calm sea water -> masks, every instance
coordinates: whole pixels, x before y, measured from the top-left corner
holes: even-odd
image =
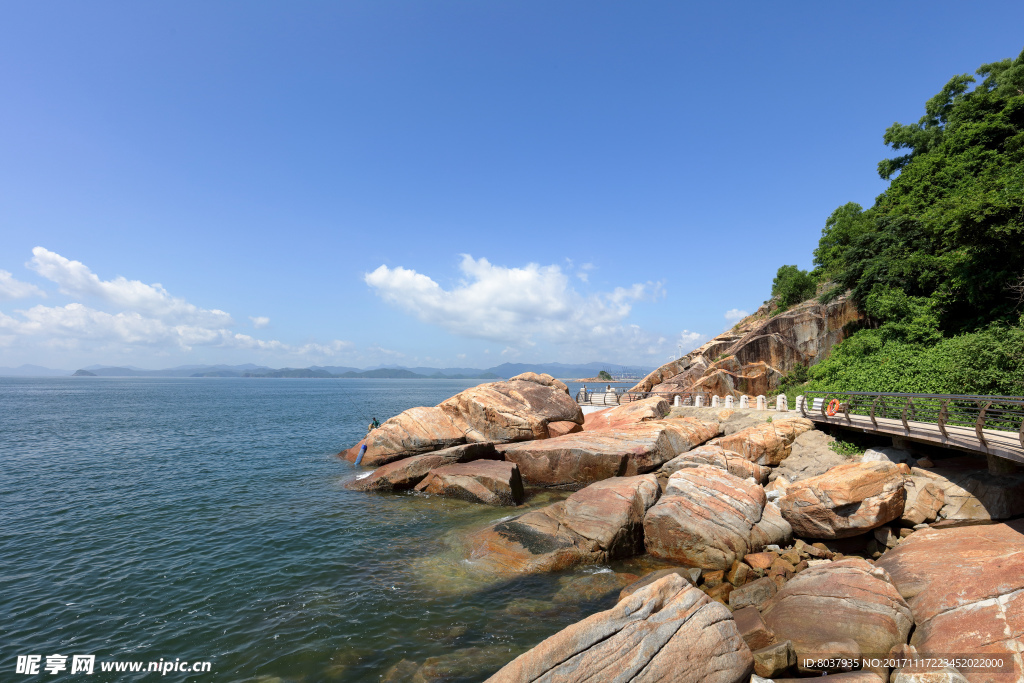
[[[478,382],[426,380],[0,378],[0,680],[36,680],[14,674],[17,655],[68,655],[68,670],[44,680],[78,679],[69,672],[72,654],[96,655],[97,661],[211,661],[211,674],[168,673],[162,680],[243,681],[480,681],[540,640],[589,614],[611,606],[627,572],[642,573],[643,561],[512,581],[477,575],[465,558],[464,533],[516,512],[414,494],[364,494],[341,488],[360,471],[334,455],[359,440],[372,416],[383,419],[415,405],[432,405]],[[158,674],[101,673],[98,663],[92,681],[156,679]],[[527,506],[546,505],[564,494],[535,492]]]

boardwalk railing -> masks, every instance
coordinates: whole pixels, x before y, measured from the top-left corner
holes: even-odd
[[[576,402],[582,405],[603,405],[612,406],[625,404],[635,401],[658,396],[666,398],[670,404],[678,406],[710,405],[710,394],[703,392],[654,392],[628,391],[618,392],[614,390],[606,391],[585,389],[581,388],[576,395]]]
[[[1024,462],[1024,397],[864,392],[828,392],[810,391],[798,402],[797,410],[812,420],[945,445],[989,454]]]

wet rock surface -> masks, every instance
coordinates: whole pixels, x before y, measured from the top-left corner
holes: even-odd
[[[645,513],[660,496],[660,488],[653,474],[635,477],[615,478],[596,483],[571,495],[564,501],[509,519],[498,522],[470,535],[469,542],[470,554],[468,559],[479,569],[499,574],[511,574],[560,570],[583,564],[603,563],[616,558],[630,557],[643,551],[643,519]]]
[[[461,445],[418,456],[414,456],[391,462],[379,467],[370,474],[348,482],[344,486],[350,490],[363,491],[386,491],[411,489],[419,483],[434,469],[450,464],[482,459],[496,459],[500,458],[492,443],[462,444]]]
[[[727,608],[713,601],[673,573],[637,591],[610,610],[596,614],[557,633],[511,662],[489,679],[488,683],[522,683],[539,680],[570,681],[597,680],[652,683],[663,681],[723,683],[747,683],[753,668],[753,657],[740,635]]]
[[[518,505],[524,498],[524,490],[522,480],[517,467],[514,463],[494,460],[479,460],[470,462],[446,465],[433,469],[414,489],[426,493],[491,505],[508,506]]]

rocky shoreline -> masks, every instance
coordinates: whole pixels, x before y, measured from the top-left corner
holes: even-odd
[[[994,682],[1024,680],[1021,639],[1024,624],[1024,520],[1000,521],[1024,514],[1024,477],[1018,474],[992,476],[975,459],[960,457],[918,461],[908,452],[881,448],[849,459],[828,448],[831,438],[792,412],[672,407],[659,397],[583,415],[562,381],[528,372],[506,381],[472,387],[434,407],[413,408],[388,420],[340,456],[352,461],[374,469],[347,483],[349,489],[370,492],[411,490],[494,506],[519,506],[526,487],[571,491],[565,499],[468,532],[465,559],[476,571],[502,577],[563,570],[645,555],[670,565],[621,588],[618,604],[557,633],[505,665],[489,681],[711,681],[725,683],[827,676],[831,681]],[[925,660],[956,656],[1002,660],[1002,667],[950,666]],[[407,670],[388,680],[428,680]]]

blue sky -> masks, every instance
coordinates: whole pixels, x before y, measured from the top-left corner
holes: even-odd
[[[155,368],[188,363],[261,363],[277,366],[384,364],[487,367],[506,361],[608,362],[656,365],[720,332],[768,298],[775,270],[785,263],[807,268],[826,216],[848,200],[868,206],[885,187],[874,168],[888,154],[881,137],[893,121],[912,122],[949,78],[1024,49],[1024,4],[1019,2],[703,3],[655,2],[374,2],[4,3],[0,13],[0,367],[30,363],[71,369],[99,362]]]

